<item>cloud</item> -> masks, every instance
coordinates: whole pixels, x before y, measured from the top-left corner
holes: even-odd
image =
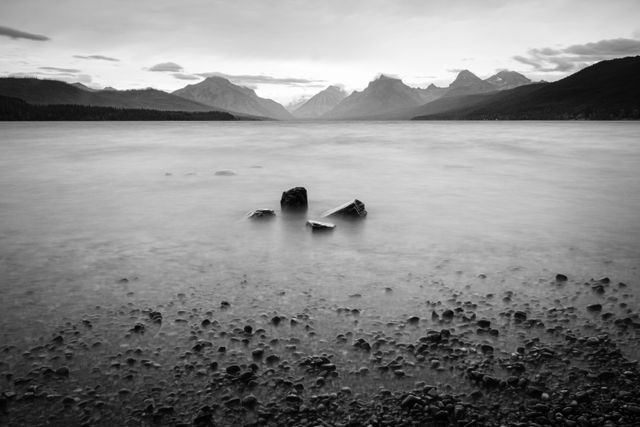
[[[194,75],[183,73],[172,73],[172,76],[177,79],[182,80],[187,80],[191,81],[196,80],[200,80],[203,78],[202,77]]]
[[[86,55],[88,56],[82,55],[73,55],[74,58],[89,60],[102,60],[106,61],[119,62],[120,60],[116,58],[104,56],[102,55]]]
[[[25,39],[39,41],[47,41],[51,39],[45,36],[31,33],[25,32],[7,27],[0,26],[0,36],[4,36],[9,37],[13,39]]]
[[[161,63],[154,65],[148,69],[148,71],[159,72],[179,72],[183,71],[183,67],[178,64],[171,62],[164,62],[166,63]]]
[[[542,48],[530,49],[525,56],[521,55],[514,56],[513,59],[523,64],[533,67],[535,71],[541,72],[562,73],[578,70],[594,63],[604,60],[620,57],[640,54],[640,40],[636,39],[617,38],[582,44],[578,44],[559,49],[547,47]]]
[[[325,80],[314,80],[299,78],[289,78],[291,77],[281,78],[264,75],[231,75],[219,72],[209,72],[207,73],[199,73],[198,76],[205,77],[222,77],[232,81],[237,84],[250,87],[259,84],[269,84],[295,86],[304,86],[319,87],[324,86]]]
[[[56,67],[42,66],[44,67],[39,67],[39,69],[47,71],[54,71],[62,73],[79,73],[82,71],[78,69],[64,68]]]

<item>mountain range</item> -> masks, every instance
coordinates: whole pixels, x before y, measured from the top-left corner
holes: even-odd
[[[639,87],[640,57],[636,56],[600,62],[554,83],[533,83],[526,77],[516,72],[504,70],[484,80],[467,70],[461,70],[449,87],[438,87],[432,84],[425,88],[414,88],[393,77],[382,75],[369,83],[365,89],[348,94],[338,86],[329,86],[312,97],[287,110],[275,101],[259,97],[252,89],[237,85],[222,77],[213,76],[170,93],[149,88],[140,90],[93,89],[79,83],[69,84],[58,81],[29,78],[0,78],[0,96],[21,100],[32,105],[72,105],[179,112],[206,113],[216,112],[229,113],[236,118],[266,118],[282,120],[304,119],[339,120],[472,119],[487,119],[638,118],[640,91]],[[138,114],[117,115],[105,110],[104,115],[112,117],[143,116]],[[195,116],[191,119],[227,116],[210,114]],[[19,106],[26,111],[24,105],[6,101],[5,106]],[[83,117],[93,117],[95,113],[85,110]],[[43,110],[30,109],[42,117]],[[154,114],[159,118],[170,115]]]

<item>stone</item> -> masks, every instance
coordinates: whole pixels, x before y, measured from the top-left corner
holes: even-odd
[[[309,220],[306,222],[306,226],[311,228],[313,232],[314,231],[330,231],[334,229],[335,228],[335,224],[330,223],[326,222],[322,222],[313,220]]]
[[[251,219],[267,219],[272,218],[276,216],[275,211],[270,209],[257,209],[253,211],[252,211],[247,214],[247,217]]]
[[[562,274],[557,274],[555,278],[556,281],[559,282],[564,282],[568,280],[568,277],[566,275]]]
[[[224,170],[219,170],[215,172],[215,175],[218,176],[233,176],[237,174],[232,170],[228,169],[222,169]]]
[[[514,316],[514,319],[518,321],[523,321],[527,319],[527,315],[526,312],[522,311],[516,311],[513,316]]]
[[[252,408],[258,405],[258,399],[253,394],[249,394],[243,398],[241,402],[242,406],[248,408]]]
[[[345,203],[333,209],[326,212],[322,215],[323,217],[336,216],[348,217],[357,218],[361,218],[366,217],[367,213],[364,203],[356,199]]]
[[[480,319],[482,320],[478,320],[477,325],[482,328],[489,328],[491,324],[491,322],[490,321],[485,319]]]
[[[592,304],[588,306],[587,305],[587,310],[592,311],[601,311],[602,309],[602,305],[600,304]]]
[[[280,204],[283,211],[306,211],[308,207],[308,203],[307,192],[304,187],[296,187],[286,191],[282,193]]]
[[[454,316],[454,314],[452,310],[448,309],[442,313],[442,317],[446,319],[452,319]]]

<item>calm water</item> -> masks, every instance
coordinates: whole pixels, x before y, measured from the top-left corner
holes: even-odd
[[[548,282],[560,271],[577,283],[602,276],[628,283],[628,298],[635,298],[640,271],[640,125],[636,123],[267,123],[0,123],[0,323],[3,340],[19,341],[65,319],[76,319],[97,307],[116,307],[131,301],[152,306],[169,302],[180,293],[202,307],[215,306],[224,298],[240,309],[234,315],[274,311],[301,312],[310,304],[327,307],[357,306],[373,320],[421,312],[425,299],[438,300],[458,291],[481,295],[509,290],[539,308],[576,299],[575,289],[552,287]],[[243,216],[254,208],[279,208],[280,192],[294,186],[306,186],[310,199],[309,217],[319,219],[320,213],[355,197],[363,201],[370,215],[359,223],[338,222],[335,232],[321,235],[309,233],[303,219],[282,217],[256,224]],[[236,176],[215,176],[220,169],[234,169]],[[585,293],[580,298],[587,302],[596,297]]]

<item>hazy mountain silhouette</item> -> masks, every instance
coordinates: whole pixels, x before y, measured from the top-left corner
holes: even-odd
[[[488,78],[484,81],[490,84],[496,89],[501,90],[511,89],[532,83],[532,81],[523,75],[517,72],[505,70],[503,70]]]
[[[426,89],[416,88],[415,90],[419,95],[423,103],[431,102],[441,97],[446,93],[448,89],[439,87],[431,83]]]
[[[308,96],[304,95],[306,96],[301,96],[292,100],[286,105],[285,106],[286,110],[292,113],[310,99],[313,96]]]
[[[233,84],[228,80],[222,77],[213,76],[207,78],[201,82],[184,87],[173,92],[173,94],[182,98],[190,100],[218,109],[234,112],[277,119],[292,119],[291,114],[280,104],[270,99],[265,99],[260,97],[251,89]]]
[[[95,92],[99,90],[97,89],[91,88],[79,82],[74,82],[76,83],[69,83],[73,86],[77,88],[91,92]]]
[[[538,83],[488,94],[437,100],[415,110],[418,119],[607,119],[640,119],[640,56],[636,56],[599,62],[559,81],[551,83]]]
[[[416,107],[424,103],[419,93],[413,88],[406,85],[399,79],[389,77],[382,75],[373,81],[361,92],[356,91],[344,99],[339,103],[335,107],[322,117],[326,119],[356,119],[367,118],[371,116],[382,115],[387,112],[410,107]]]
[[[468,70],[461,70],[454,81],[449,86],[446,92],[443,96],[448,97],[466,95],[490,92],[497,89],[491,84],[481,79]]]
[[[195,121],[245,120],[245,117],[238,117],[226,112],[215,111],[197,112],[175,111],[163,111],[147,109],[130,109],[98,106],[57,104],[51,105],[35,105],[27,103],[20,99],[0,96],[0,121],[125,121],[162,121],[166,120]]]
[[[0,78],[0,96],[17,98],[32,104],[58,104],[96,106],[137,109],[151,109],[165,111],[209,111],[213,108],[168,93],[153,89],[118,91],[107,90],[95,91],[85,90],[64,82],[52,80],[43,80],[31,78]]]
[[[318,118],[328,112],[341,102],[347,95],[343,89],[337,86],[330,86],[309,99],[291,113],[296,117],[301,118]]]

